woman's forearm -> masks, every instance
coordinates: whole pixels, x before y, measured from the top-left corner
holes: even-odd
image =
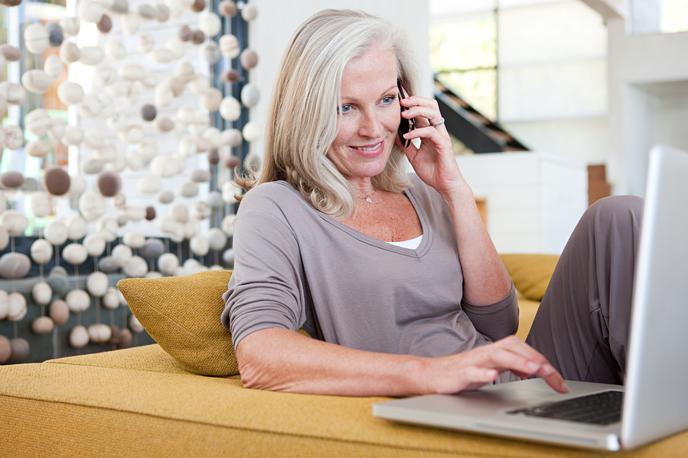
[[[465,184],[452,192],[443,196],[450,210],[453,225],[457,240],[459,256],[464,278],[464,299],[471,304],[480,305],[488,305],[502,300],[509,294],[511,287],[511,280],[508,273],[496,251],[481,218],[472,192],[469,186]]]
[[[514,336],[464,352],[440,357],[429,358],[362,351],[316,340],[285,329],[264,329],[253,333],[243,339],[236,350],[243,385],[248,388],[311,394],[350,396],[400,396],[435,393],[455,393],[493,383],[499,373],[509,370],[522,377],[540,376],[557,391],[566,392],[566,387],[560,375],[543,356]]]
[[[237,356],[243,385],[248,388],[315,394],[325,394],[353,396],[399,396],[429,393],[429,388],[423,385],[421,373],[427,359],[413,356],[369,352],[348,348],[310,338],[288,330],[274,328],[257,331],[244,338],[237,348]]]

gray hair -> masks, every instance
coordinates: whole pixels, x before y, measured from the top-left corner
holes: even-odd
[[[353,210],[353,190],[350,184],[326,155],[337,134],[339,117],[337,108],[341,100],[340,88],[345,67],[349,61],[362,55],[373,46],[389,47],[396,55],[398,77],[409,93],[415,93],[416,81],[408,47],[402,34],[389,23],[379,18],[360,11],[328,9],[318,12],[303,23],[293,36],[283,61],[276,84],[265,137],[265,147],[263,165],[258,178],[250,176],[236,181],[246,189],[265,182],[285,180],[295,187],[317,209],[332,216],[340,218],[349,216]],[[399,193],[408,186],[403,151],[395,144],[387,164],[382,173],[372,179],[374,187]]]

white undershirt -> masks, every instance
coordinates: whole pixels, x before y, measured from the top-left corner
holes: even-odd
[[[385,242],[387,243],[397,246],[409,249],[416,249],[420,244],[422,240],[423,235],[421,233],[421,235],[415,238],[407,240],[394,242],[389,241]]]

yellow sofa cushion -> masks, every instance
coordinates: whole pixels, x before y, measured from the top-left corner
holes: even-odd
[[[232,271],[208,271],[192,275],[149,279],[143,278],[133,278],[120,280],[117,285],[132,311],[152,338],[186,370],[202,375],[223,376],[238,374],[238,365],[234,354],[230,333],[221,325],[220,316],[224,306],[221,296],[226,290]]]
[[[541,301],[544,295],[559,258],[559,255],[537,254],[502,254],[501,257],[511,277],[518,292],[530,300],[535,301]]]

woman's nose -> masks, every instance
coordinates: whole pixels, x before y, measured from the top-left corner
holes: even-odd
[[[359,128],[359,135],[366,137],[375,138],[380,137],[383,130],[383,128],[380,117],[373,111],[367,111],[363,113],[360,119]]]

